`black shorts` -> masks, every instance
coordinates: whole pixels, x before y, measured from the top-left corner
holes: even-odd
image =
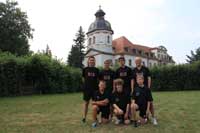
[[[138,105],[139,108],[136,110],[139,111],[139,116],[143,118],[147,117],[146,116],[147,105]]]
[[[94,98],[94,92],[96,92],[90,89],[84,88],[83,91],[83,100],[85,101],[89,101],[89,100]]]
[[[98,114],[101,113],[101,118],[108,119],[109,119],[110,111],[110,106],[103,107],[101,106],[97,106],[99,107]]]
[[[149,99],[152,103],[153,99],[152,93],[151,89],[148,89],[149,97]]]

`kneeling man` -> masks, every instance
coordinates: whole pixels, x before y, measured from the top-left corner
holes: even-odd
[[[97,125],[97,116],[100,112],[101,114],[101,122],[103,123],[107,123],[109,119],[110,109],[109,98],[109,94],[106,90],[105,92],[106,85],[105,81],[101,80],[100,82],[99,80],[99,89],[94,95],[94,97],[92,103],[93,119],[92,127],[96,127]]]
[[[144,85],[144,77],[142,76],[137,76],[137,77],[136,81],[138,85],[134,90],[133,94],[132,95],[131,112],[133,118],[132,119],[133,123],[134,121],[134,126],[136,127],[138,126],[138,122],[141,124],[145,124],[147,121],[147,117],[149,113],[151,97],[150,98],[150,93],[149,89],[145,86]],[[136,120],[136,111],[139,111],[140,118],[139,121]]]

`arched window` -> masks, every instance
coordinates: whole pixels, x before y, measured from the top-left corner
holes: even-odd
[[[110,43],[110,36],[107,36],[107,43]]]
[[[95,39],[96,39],[94,35],[93,37],[93,44],[95,44]]]

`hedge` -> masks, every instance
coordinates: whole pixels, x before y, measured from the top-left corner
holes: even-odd
[[[151,69],[152,79],[152,89],[156,91],[173,91],[192,90],[200,90],[200,61],[199,61],[192,64],[186,64],[167,66],[159,67],[155,67]]]
[[[11,54],[7,53],[0,53],[0,96],[15,96],[19,95],[38,94],[49,94],[56,93],[75,92],[80,91],[82,79],[81,78],[81,72],[79,69],[71,68],[65,64],[57,60],[45,55],[41,54],[35,54],[31,56],[21,57],[17,57]]]
[[[0,53],[0,96],[16,96],[20,95],[41,94],[65,93],[70,92],[76,92],[81,91],[81,81],[82,83],[81,71],[80,69],[72,68],[61,62],[46,55],[42,54],[36,54],[28,56],[22,57],[17,57],[9,53]],[[155,91],[170,91],[193,90],[200,90],[200,61],[192,64],[186,64],[169,66],[157,67],[150,69],[152,76],[152,89]]]

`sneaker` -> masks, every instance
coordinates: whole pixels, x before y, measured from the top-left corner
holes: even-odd
[[[85,123],[86,121],[85,117],[84,119],[83,117],[82,122]]]
[[[93,122],[92,125],[93,128],[96,128],[97,126],[97,122]]]
[[[121,122],[121,120],[120,119],[116,119],[115,121],[115,125],[119,125]]]
[[[133,121],[134,127],[138,127],[138,122],[137,121]]]
[[[158,123],[156,119],[157,118],[152,118],[152,121],[153,125],[158,125]]]

